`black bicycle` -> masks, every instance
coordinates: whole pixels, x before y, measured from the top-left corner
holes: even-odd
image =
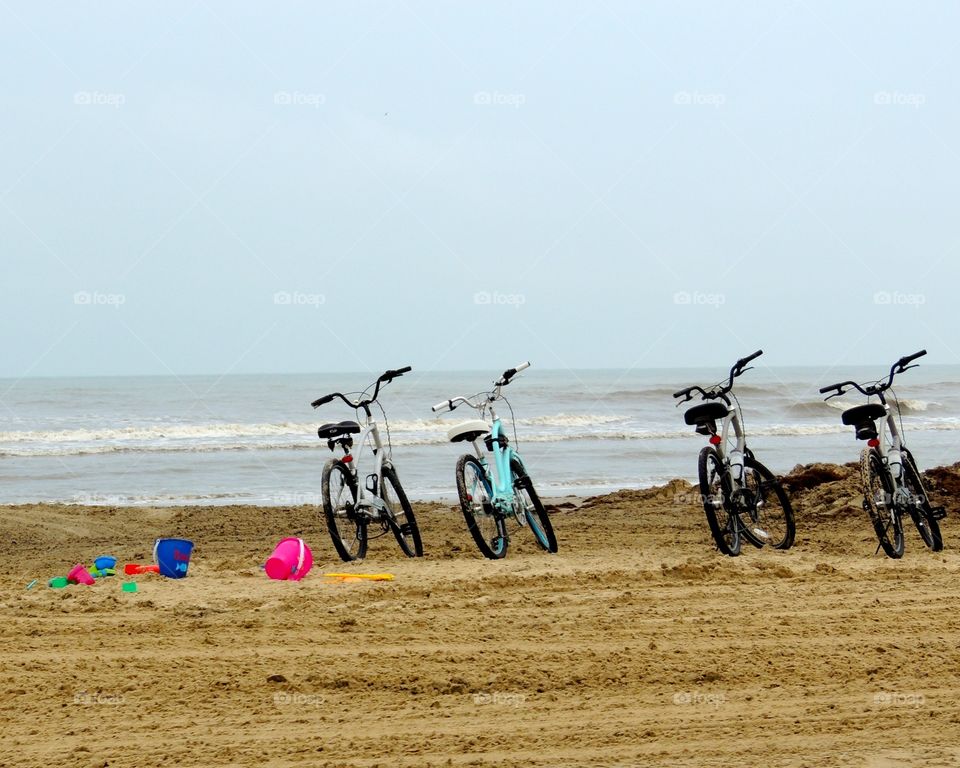
[[[697,392],[705,401],[688,409],[684,415],[686,424],[694,426],[697,433],[708,437],[710,444],[700,451],[698,466],[701,499],[711,532],[719,551],[731,556],[739,555],[741,548],[741,535],[757,548],[767,545],[784,550],[792,547],[795,537],[795,522],[789,499],[777,477],[757,460],[746,444],[746,438],[742,425],[742,408],[732,391],[734,379],[750,368],[745,366],[763,353],[761,349],[749,356],[738,360],[730,370],[729,378],[707,388],[692,386],[674,393],[673,398],[684,398],[676,405],[690,401]]]
[[[925,349],[894,362],[887,378],[861,385],[849,380],[821,388],[820,394],[830,393],[825,400],[844,394],[847,387],[855,389],[869,398],[876,397],[878,402],[870,402],[842,411],[842,424],[855,427],[856,439],[866,441],[868,446],[861,451],[860,467],[864,500],[863,507],[871,521],[879,541],[877,552],[881,549],[891,558],[901,558],[904,552],[903,516],[909,514],[926,546],[933,551],[942,551],[943,543],[938,521],[945,517],[945,508],[931,506],[913,455],[903,443],[903,428],[899,402],[891,388],[894,376],[916,366],[909,363],[927,354]],[[885,394],[888,390],[892,393],[898,419],[894,415]]]
[[[378,425],[371,412],[370,405],[377,403],[386,422],[386,415],[378,400],[381,386],[410,371],[410,366],[385,372],[375,381],[372,395],[367,396],[370,387],[359,393],[347,393],[359,396],[353,401],[340,392],[331,393],[312,402],[314,409],[337,398],[355,410],[364,412],[366,422],[363,428],[356,420],[325,424],[318,429],[319,438],[326,441],[331,452],[341,447],[343,456],[330,458],[324,466],[322,477],[323,514],[335,548],[342,560],[349,561],[365,558],[368,540],[392,532],[404,553],[409,557],[420,557],[423,553],[420,534],[413,510],[400,483],[393,463],[388,426],[386,451],[380,436]],[[361,486],[358,463],[365,447],[370,449],[375,467]],[[357,458],[352,455],[353,435],[358,435],[360,450]],[[369,533],[371,526],[380,526],[380,531],[372,538]]]

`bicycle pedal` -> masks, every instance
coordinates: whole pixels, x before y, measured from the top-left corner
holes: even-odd
[[[929,513],[928,512],[930,518],[938,521],[944,519],[946,516],[946,510],[944,506],[930,508]]]
[[[762,529],[756,527],[752,527],[751,530],[756,537],[764,540],[769,541],[771,537],[769,533]]]

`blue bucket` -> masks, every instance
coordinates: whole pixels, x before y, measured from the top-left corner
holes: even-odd
[[[191,541],[179,539],[157,539],[154,548],[154,560],[159,567],[160,575],[170,578],[182,578],[186,576],[193,545]]]

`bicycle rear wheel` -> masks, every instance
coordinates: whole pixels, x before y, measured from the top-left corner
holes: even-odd
[[[499,559],[504,557],[507,551],[508,543],[504,516],[492,505],[492,490],[486,470],[474,456],[464,455],[459,459],[456,470],[457,488],[463,514],[469,530],[480,552],[489,559]]]
[[[910,451],[905,448],[902,450],[903,460],[903,480],[904,486],[911,496],[909,510],[912,519],[922,539],[927,547],[935,552],[943,550],[943,541],[938,521],[933,516],[927,495],[914,459]]]
[[[330,459],[324,466],[322,478],[322,490],[324,517],[335,548],[341,559],[347,563],[365,557],[367,545],[367,528],[366,521],[357,511],[357,487],[352,474],[340,459]]]
[[[380,486],[380,496],[388,508],[387,523],[393,532],[404,554],[410,557],[420,557],[423,553],[422,542],[417,522],[411,505],[400,483],[395,468],[390,465],[384,465],[382,473],[382,478]]]
[[[901,558],[904,552],[904,539],[902,521],[893,504],[893,491],[892,482],[880,455],[874,448],[863,449],[861,456],[861,475],[863,486],[864,506],[870,518],[881,547],[888,556],[895,559]]]
[[[514,493],[523,506],[525,518],[531,529],[539,546],[545,551],[551,553],[557,553],[558,545],[551,521],[530,479],[521,463],[516,460],[511,460],[512,481]]]
[[[751,455],[746,455],[744,465],[744,483],[749,509],[740,515],[741,531],[744,537],[756,546],[768,545],[776,549],[788,549],[793,545],[795,538],[795,521],[789,498],[775,475]]]
[[[713,447],[707,446],[701,450],[698,464],[701,498],[711,533],[718,548],[722,553],[731,556],[738,556],[741,547],[740,528],[736,515],[730,513],[730,489],[728,475],[719,454]]]

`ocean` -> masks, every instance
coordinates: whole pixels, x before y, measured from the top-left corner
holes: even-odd
[[[309,375],[247,375],[172,377],[56,378],[0,380],[0,503],[53,502],[122,505],[213,504],[240,503],[275,505],[318,503],[322,466],[331,453],[315,434],[319,424],[355,417],[345,405],[332,403],[314,411],[309,402],[330,391],[363,389],[377,374],[341,373]],[[505,403],[500,410],[542,496],[584,495],[656,485],[676,477],[695,480],[697,453],[706,440],[683,423],[683,407],[675,408],[671,393],[690,384],[709,384],[721,378],[723,370],[541,370],[534,365],[505,388],[517,420],[513,426]],[[739,377],[735,391],[741,402],[748,442],[758,458],[776,472],[787,472],[798,463],[853,461],[862,446],[840,422],[840,410],[865,400],[849,394],[824,404],[817,389],[839,379],[868,380],[884,372],[880,366],[865,368],[756,368]],[[455,499],[454,466],[463,444],[448,444],[444,435],[451,423],[475,417],[466,407],[436,418],[429,407],[448,396],[472,394],[489,387],[499,371],[411,372],[382,390],[395,467],[409,496],[418,500]],[[960,460],[960,366],[921,365],[896,379],[907,441],[922,468]]]

